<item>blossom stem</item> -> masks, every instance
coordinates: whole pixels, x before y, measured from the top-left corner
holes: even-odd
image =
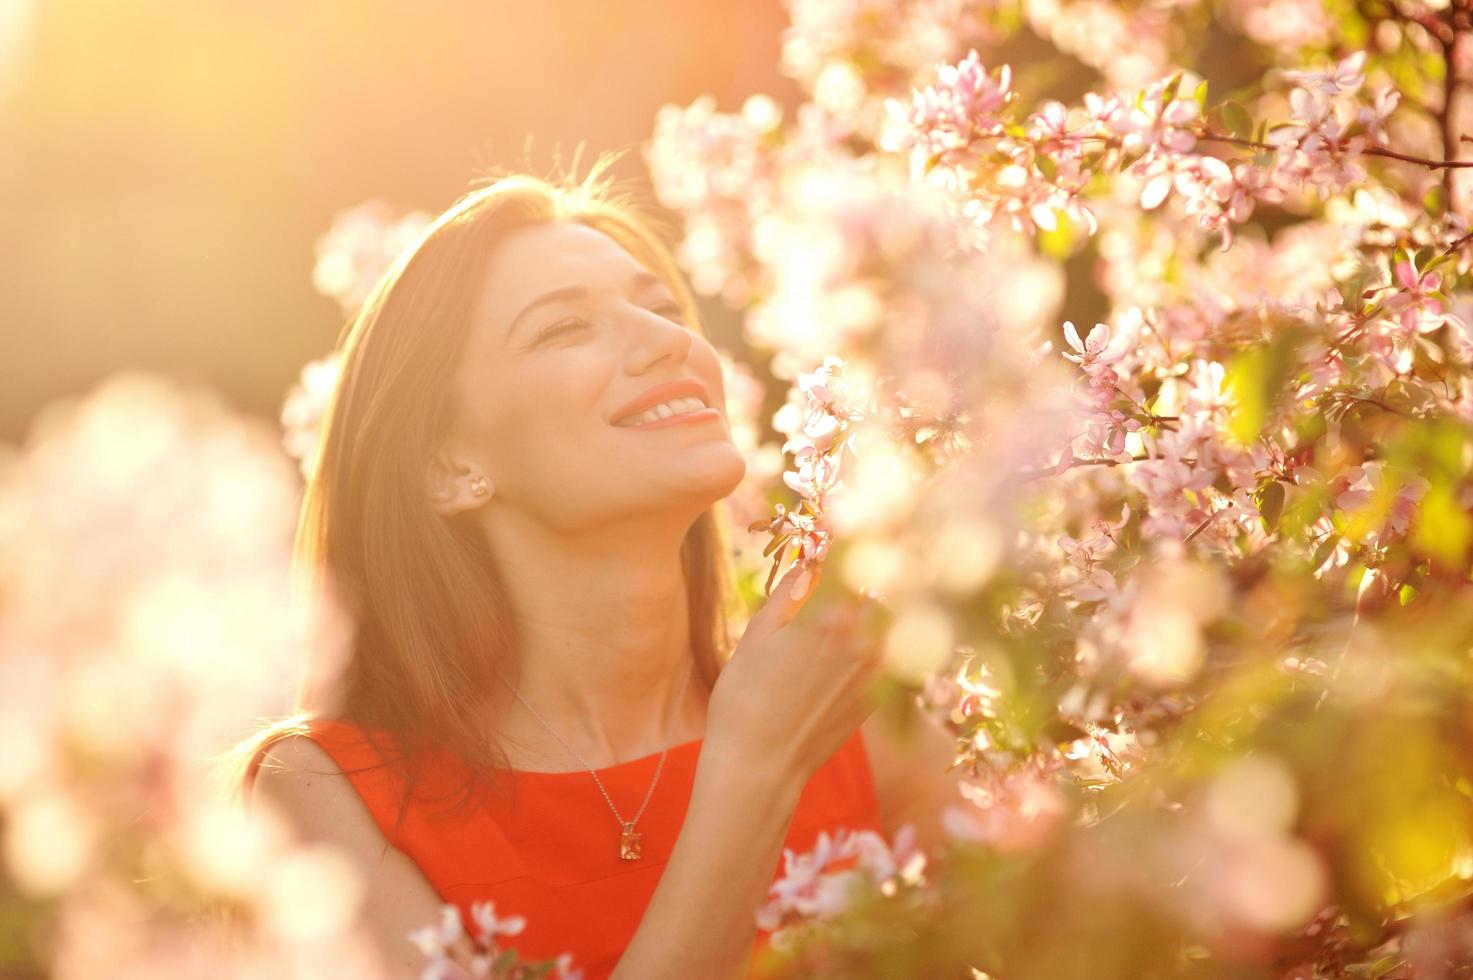
[[[1133,456],[1127,459],[1102,458],[1092,459],[1075,459],[1067,469],[1073,469],[1086,466],[1114,466],[1157,459],[1161,457],[1148,456]],[[1024,471],[1020,474],[1020,480],[1025,482],[1051,475],[1057,475],[1054,466],[1040,469]],[[1178,461],[1186,465],[1195,465],[1197,461],[1193,458],[1183,458]]]
[[[1435,160],[1402,153],[1382,147],[1366,147],[1358,152],[1362,155],[1389,158],[1424,166],[1430,169],[1473,167],[1473,161],[1447,160]],[[1251,139],[1206,131],[1197,134],[1198,139],[1205,142],[1220,142],[1266,150],[1277,150],[1275,145]],[[1337,144],[1332,144],[1337,149],[1344,149]]]
[[[1441,254],[1445,256],[1451,254],[1473,240],[1473,232],[1469,232],[1454,240]]]
[[[1205,529],[1210,524],[1223,512],[1234,505],[1230,502],[1224,507],[1211,513],[1188,534],[1182,543],[1189,542]]]

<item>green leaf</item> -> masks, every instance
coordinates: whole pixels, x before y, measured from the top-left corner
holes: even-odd
[[[1225,386],[1234,398],[1227,425],[1228,434],[1238,445],[1246,447],[1256,440],[1270,419],[1273,409],[1290,374],[1292,357],[1297,345],[1297,335],[1286,330],[1267,345],[1248,349],[1235,356],[1226,368]]]
[[[781,557],[774,558],[774,559],[763,589],[764,596],[770,596],[774,579],[781,564]]]
[[[1237,102],[1229,100],[1223,103],[1221,107],[1221,112],[1224,123],[1234,135],[1243,138],[1251,138],[1254,127],[1253,120],[1244,107]]]
[[[1069,258],[1075,241],[1074,226],[1064,214],[1056,213],[1056,227],[1052,230],[1039,229],[1036,233],[1036,241],[1041,251],[1049,258],[1061,262]]]
[[[1418,504],[1413,535],[1413,544],[1418,550],[1436,557],[1451,565],[1456,565],[1463,560],[1473,535],[1473,522],[1459,505],[1452,487],[1446,477],[1438,474]]]
[[[1442,215],[1447,211],[1448,201],[1446,190],[1441,182],[1430,185],[1423,195],[1422,202],[1423,208],[1433,216],[1437,217]]]
[[[1331,553],[1340,542],[1342,535],[1338,532],[1332,532],[1317,546],[1310,560],[1312,569],[1317,569],[1329,559]]]
[[[1164,89],[1162,95],[1162,106],[1169,104],[1176,98],[1177,92],[1183,79],[1183,72],[1177,72],[1170,79]]]
[[[1419,269],[1422,274],[1432,271],[1447,263],[1455,261],[1458,256],[1454,253],[1439,253],[1424,266],[1420,266]]]
[[[1194,93],[1194,98],[1200,107],[1205,109],[1207,101],[1208,87],[1208,82],[1204,79],[1198,85]]]
[[[1258,500],[1259,512],[1265,524],[1266,530],[1270,533],[1276,532],[1283,510],[1285,499],[1285,486],[1276,479],[1266,484],[1261,490]]]
[[[1057,163],[1054,159],[1046,155],[1038,155],[1035,160],[1035,164],[1038,168],[1051,183],[1056,181],[1058,172]]]

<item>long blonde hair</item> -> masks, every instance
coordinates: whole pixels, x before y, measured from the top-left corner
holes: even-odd
[[[489,179],[470,190],[432,223],[417,244],[394,262],[339,338],[341,372],[324,420],[316,468],[308,478],[295,541],[294,568],[313,590],[330,585],[356,623],[350,658],[331,694],[305,683],[297,693],[294,715],[262,726],[220,758],[215,778],[238,795],[255,754],[286,734],[305,734],[313,717],[337,718],[387,733],[408,786],[400,821],[428,751],[447,750],[467,765],[466,798],[498,768],[508,768],[504,752],[486,737],[482,699],[512,655],[514,633],[507,593],[482,534],[466,513],[447,519],[431,509],[424,481],[432,448],[438,445],[450,418],[450,380],[467,342],[473,310],[492,253],[509,231],[530,224],[572,220],[606,233],[670,286],[692,329],[702,333],[693,296],[649,214],[601,175],[615,157],[604,155],[581,183],[569,175],[556,181],[518,173]],[[697,519],[680,547],[696,672],[692,682],[710,690],[732,647],[727,625],[735,612],[725,503],[719,501]]]

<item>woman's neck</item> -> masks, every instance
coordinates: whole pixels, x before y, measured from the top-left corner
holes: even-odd
[[[505,511],[486,528],[497,566],[516,571],[502,577],[514,626],[515,661],[501,666],[502,679],[489,694],[492,736],[523,759],[552,764],[547,770],[581,767],[559,738],[595,770],[703,736],[707,691],[693,670],[684,697],[681,692],[693,660],[689,604],[680,546],[695,517],[670,511],[631,521],[551,535],[546,527]]]
[[[498,724],[492,738],[507,758],[506,768],[534,772],[572,772],[603,769],[658,753],[666,749],[704,738],[709,694],[701,677],[694,672],[682,701],[676,705],[673,693],[669,702],[650,711],[642,731],[616,742],[608,738],[590,738],[582,726],[561,726],[541,708],[536,709],[576,753],[577,758],[521,703],[511,697],[497,714]]]

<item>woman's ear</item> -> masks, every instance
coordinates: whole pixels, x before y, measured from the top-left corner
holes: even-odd
[[[489,499],[493,491],[489,478],[443,453],[437,453],[431,458],[427,480],[427,490],[431,505],[441,516],[450,516],[479,506]]]

